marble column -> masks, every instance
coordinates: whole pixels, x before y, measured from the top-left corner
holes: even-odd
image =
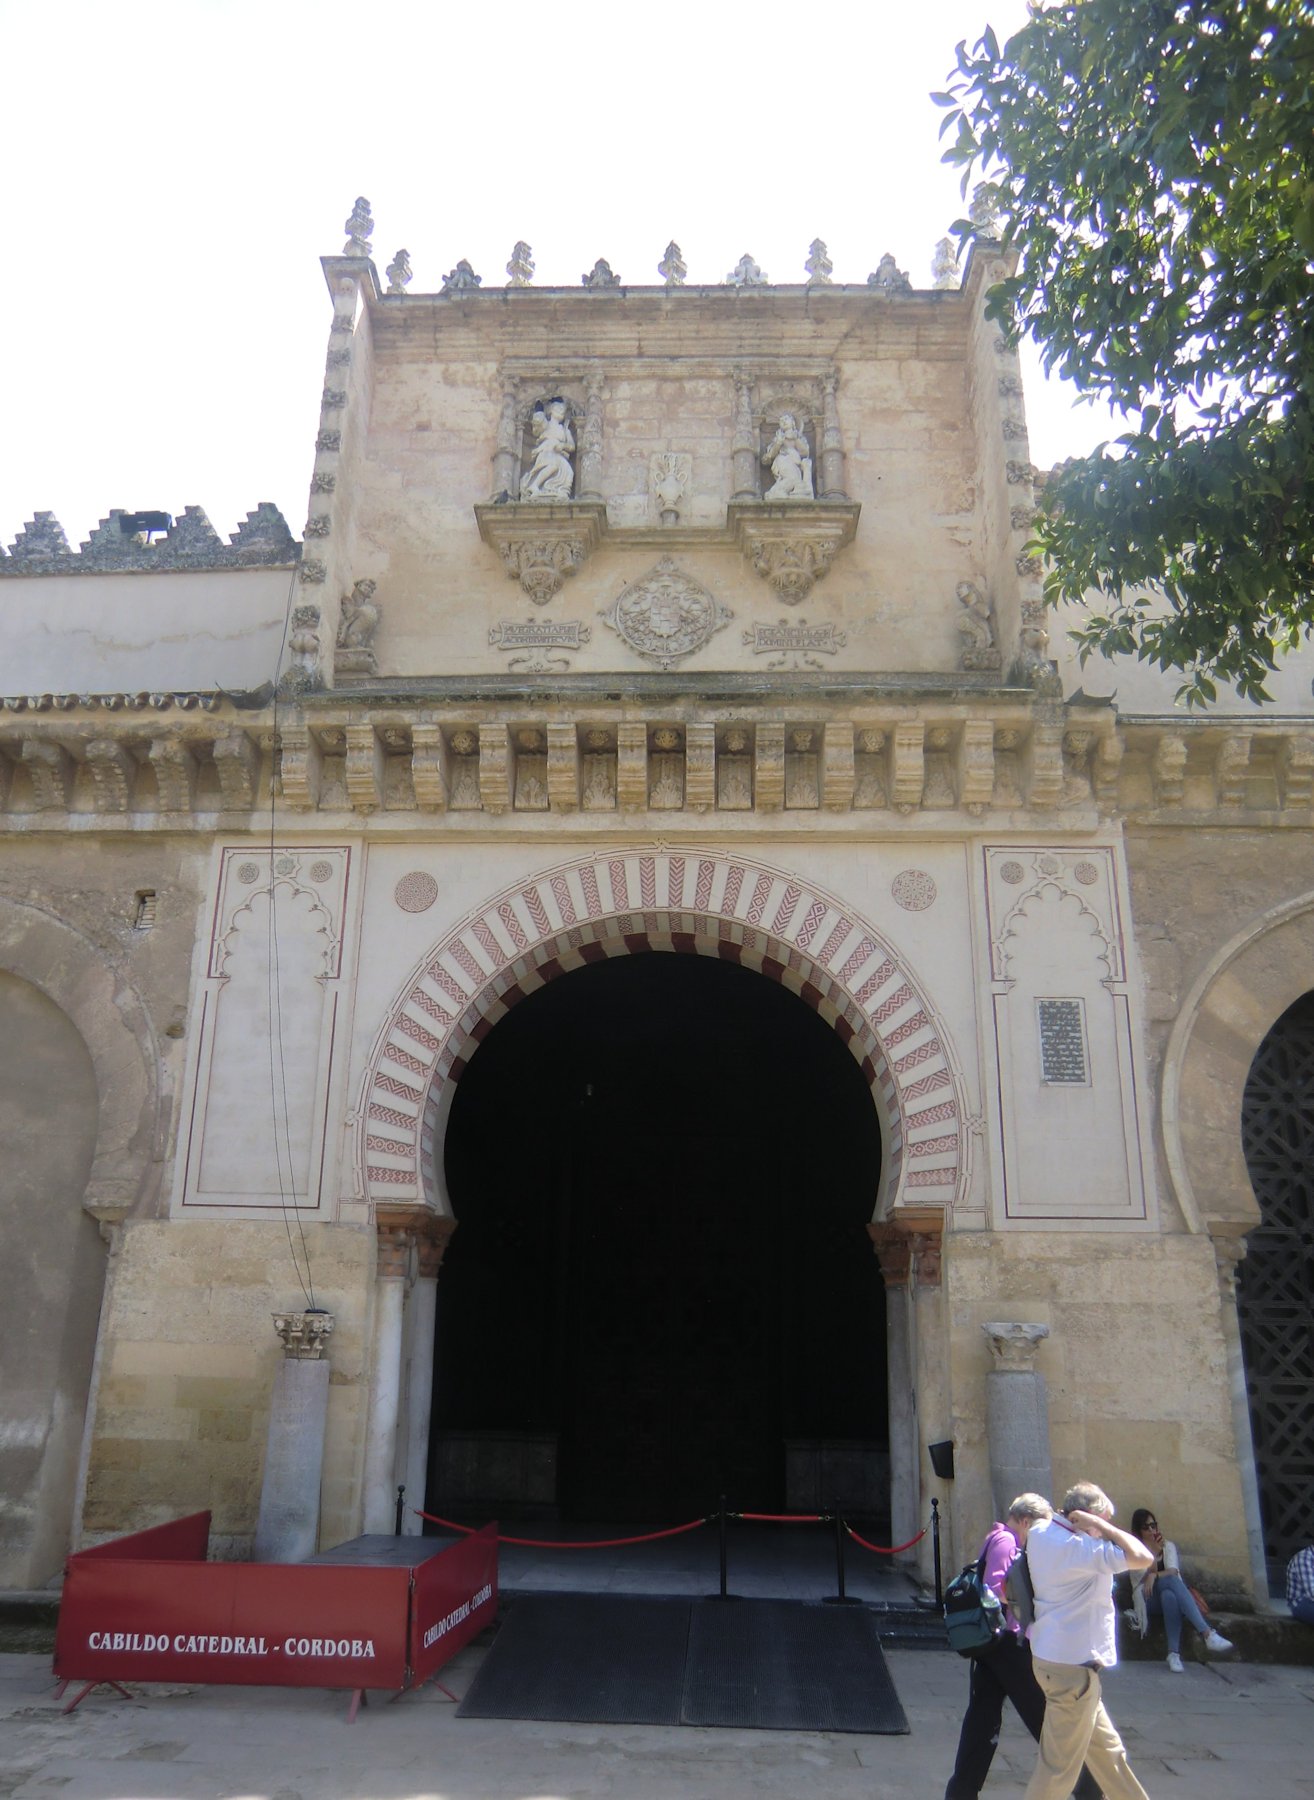
[[[443,1255],[457,1222],[444,1218],[433,1218],[417,1234],[418,1265],[416,1279],[407,1297],[409,1332],[409,1371],[404,1428],[405,1453],[402,1479],[406,1488],[403,1535],[420,1535],[424,1523],[415,1510],[424,1506],[428,1474],[438,1281]]]
[[[300,1563],[318,1549],[320,1502],[330,1371],[325,1349],[335,1321],[327,1312],[313,1310],[301,1313],[274,1314],[274,1326],[284,1348],[272,1394],[263,1479],[253,1551],[255,1562]]]
[[[1021,1492],[1035,1492],[1051,1498],[1052,1473],[1045,1378],[1035,1366],[1037,1345],[1049,1336],[1049,1326],[1035,1323],[993,1322],[982,1325],[994,1363],[986,1378],[986,1417],[992,1491],[996,1518],[1003,1518],[1009,1502]]]
[[[1216,1263],[1222,1331],[1226,1350],[1233,1426],[1253,1592],[1261,1609],[1269,1605],[1267,1564],[1254,1449],[1253,1428],[1237,1304],[1236,1282],[1237,1270],[1246,1253],[1245,1236],[1238,1230],[1227,1231],[1222,1225],[1210,1227]]]
[[[921,1408],[919,1402],[919,1318],[925,1300],[939,1297],[922,1291],[940,1287],[940,1243],[938,1222],[919,1214],[916,1219],[883,1221],[866,1227],[880,1264],[886,1290],[888,1407],[890,1454],[891,1541],[897,1545],[914,1537],[926,1520],[930,1496],[923,1493]],[[926,1572],[932,1564],[928,1539],[920,1547],[898,1559],[902,1564],[915,1563]]]
[[[393,1535],[395,1523],[399,1420],[401,1389],[405,1285],[414,1248],[414,1232],[405,1226],[377,1221],[378,1263],[369,1415],[365,1451],[363,1532]]]

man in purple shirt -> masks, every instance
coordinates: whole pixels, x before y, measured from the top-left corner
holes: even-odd
[[[1026,1551],[1035,1597],[1035,1620],[1030,1634],[1035,1675],[1046,1700],[1038,1763],[1026,1790],[1025,1800],[1065,1800],[1084,1760],[1099,1782],[1108,1800],[1149,1800],[1128,1763],[1123,1744],[1101,1701],[1101,1672],[1117,1662],[1112,1584],[1116,1573],[1153,1566],[1154,1556],[1138,1539],[1112,1524],[1114,1505],[1098,1486],[1080,1482],[1065,1495],[1062,1515],[1018,1520],[1017,1531]]]
[[[984,1786],[999,1742],[1005,1699],[1010,1700],[1030,1735],[1039,1742],[1046,1703],[1033,1673],[1031,1649],[1006,1604],[1007,1633],[971,1658],[968,1708],[963,1719],[954,1769],[945,1791],[945,1800],[977,1800]],[[1007,1522],[994,1522],[979,1553],[985,1556],[983,1582],[1003,1601],[1007,1571],[1018,1552],[1018,1529],[1021,1518],[1051,1517],[1050,1504],[1034,1495],[1021,1495],[1010,1506]],[[1083,1769],[1073,1791],[1076,1800],[1101,1800],[1101,1791],[1090,1771]]]

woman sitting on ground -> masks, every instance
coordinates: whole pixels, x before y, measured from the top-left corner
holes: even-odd
[[[1146,1637],[1152,1617],[1163,1616],[1168,1645],[1167,1664],[1172,1673],[1184,1673],[1180,1650],[1183,1619],[1201,1634],[1206,1649],[1217,1654],[1233,1649],[1232,1643],[1208,1625],[1194,1594],[1183,1579],[1176,1545],[1163,1537],[1152,1510],[1141,1507],[1133,1513],[1131,1531],[1157,1557],[1153,1569],[1132,1573],[1132,1597],[1137,1629]]]

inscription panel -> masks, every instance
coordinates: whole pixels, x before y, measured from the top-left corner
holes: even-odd
[[[1039,998],[1036,1002],[1042,1084],[1088,1086],[1089,1077],[1083,1004],[1079,998]]]

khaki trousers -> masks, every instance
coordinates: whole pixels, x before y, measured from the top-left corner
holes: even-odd
[[[1085,1667],[1049,1662],[1037,1656],[1033,1658],[1034,1673],[1047,1701],[1037,1765],[1026,1791],[1025,1800],[1067,1800],[1085,1762],[1108,1800],[1148,1800],[1147,1794],[1129,1766],[1122,1742],[1102,1704],[1100,1672]]]

